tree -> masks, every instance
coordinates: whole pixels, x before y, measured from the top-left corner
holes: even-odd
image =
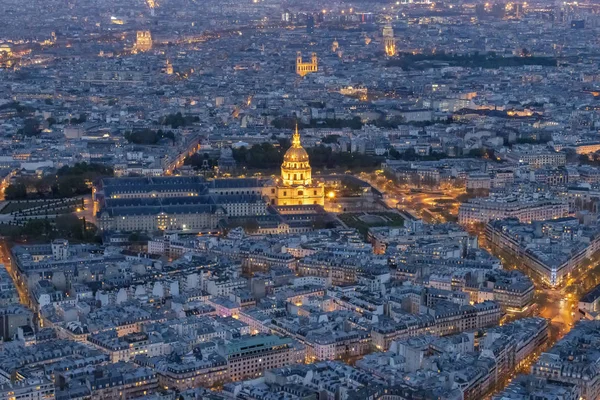
[[[270,143],[260,143],[252,146],[249,150],[244,147],[237,149],[233,149],[233,157],[239,164],[244,165],[250,168],[264,169],[267,168],[276,168],[280,166],[283,160],[283,151],[282,147],[276,148]]]
[[[344,182],[344,184],[342,192],[343,192],[342,196],[345,197],[349,197],[360,196],[363,192],[363,187],[356,182],[354,181],[346,181],[348,182]]]
[[[327,144],[338,143],[338,139],[341,137],[338,135],[328,135],[322,139],[322,142]]]
[[[39,129],[39,124],[37,120],[33,118],[29,118],[24,121],[23,127],[18,130],[17,133],[21,135],[30,136],[34,136],[38,135],[41,131],[40,127]]]
[[[360,117],[356,116],[351,119],[337,119],[333,118],[319,119],[313,119],[307,124],[298,121],[296,117],[283,117],[277,118],[272,121],[273,126],[279,129],[287,129],[291,130],[295,129],[297,123],[299,128],[313,128],[317,127],[324,128],[345,128],[345,127],[357,130],[362,128],[363,124]]]
[[[55,176],[45,176],[40,179],[36,180],[33,184],[36,192],[39,197],[43,197],[44,196],[51,191],[53,185],[55,180]]]
[[[242,225],[243,228],[246,233],[250,233],[251,234],[256,233],[259,229],[260,227],[256,219],[247,219]]]
[[[86,235],[85,233],[86,229],[84,220],[80,220],[75,214],[66,214],[56,217],[56,228],[59,235],[66,238],[83,239]]]
[[[112,168],[102,164],[81,162],[82,163],[77,163],[72,166],[62,166],[57,172],[57,176],[62,176],[85,175],[85,177],[90,179],[99,176],[110,176],[114,175],[114,171]]]
[[[19,200],[27,198],[27,190],[26,185],[21,182],[17,182],[9,185],[5,190],[5,198],[8,200]]]
[[[87,194],[90,190],[85,182],[85,178],[82,176],[59,176],[55,184],[52,189],[54,193],[58,195],[58,197],[71,197],[83,194]]]
[[[69,121],[70,124],[79,124],[83,123],[87,121],[87,115],[83,113],[81,114],[80,114],[79,118],[71,118]]]
[[[51,235],[52,231],[52,227],[50,223],[47,219],[29,219],[25,224],[21,232],[22,234],[35,237],[47,236]]]
[[[204,160],[208,160],[209,168],[213,168],[217,163],[217,160],[211,159],[208,153],[200,154],[195,152],[193,155],[186,157],[184,161],[184,165],[189,165],[196,169],[201,169],[204,164]]]
[[[323,229],[334,229],[336,226],[335,222],[331,221],[325,221],[322,219],[317,219],[312,221],[312,228],[316,230]]]
[[[133,232],[128,236],[128,241],[131,243],[142,243],[146,242],[150,239],[149,236],[139,232]]]
[[[393,147],[388,152],[389,157],[395,159],[399,159],[401,156],[400,152]]]
[[[142,130],[129,131],[124,134],[125,138],[130,142],[135,144],[148,145],[152,145],[156,144],[161,140],[166,138],[170,139],[175,144],[175,134],[171,131],[166,131],[160,130],[154,131],[150,129],[140,129]]]
[[[170,125],[174,129],[191,125],[194,123],[201,121],[198,116],[193,116],[189,115],[183,116],[180,111],[175,114],[170,114],[162,118],[159,123],[163,125]]]

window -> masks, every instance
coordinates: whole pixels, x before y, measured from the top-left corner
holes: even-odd
[[[283,196],[287,196],[287,191],[283,191]]]
[[[303,196],[303,191],[301,190],[298,191],[298,196]]]

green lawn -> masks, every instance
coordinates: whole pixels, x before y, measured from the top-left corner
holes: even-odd
[[[337,217],[349,227],[354,228],[366,236],[368,229],[372,227],[391,226],[396,227],[403,226],[404,220],[400,215],[392,212],[370,212],[368,213],[347,213],[339,214]],[[379,218],[369,218],[371,216]],[[373,220],[369,223],[369,219]]]

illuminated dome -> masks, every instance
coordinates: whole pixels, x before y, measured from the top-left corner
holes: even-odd
[[[301,162],[308,163],[309,159],[308,155],[306,151],[302,146],[300,140],[299,132],[295,132],[293,136],[292,146],[287,150],[284,156],[283,160],[284,164],[289,163],[296,163]]]
[[[299,185],[310,185],[312,181],[311,176],[311,168],[309,162],[309,158],[308,154],[301,144],[301,143],[297,126],[292,141],[292,146],[287,151],[284,156],[281,168],[281,172],[283,183],[286,185],[298,186]]]
[[[335,52],[339,49],[339,43],[336,38],[332,44],[332,51]]]

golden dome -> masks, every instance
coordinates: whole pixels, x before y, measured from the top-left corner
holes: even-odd
[[[309,162],[309,158],[308,154],[301,144],[300,137],[297,125],[294,135],[293,133],[292,146],[286,151],[281,168],[283,182],[287,185],[307,185],[311,184],[311,168]]]
[[[292,145],[286,152],[283,159],[284,163],[289,163],[308,162],[309,158],[307,152],[302,146],[300,140],[300,135],[296,126],[296,130],[293,136]]]
[[[284,163],[295,162],[308,162],[308,155],[306,151],[303,147],[296,148],[294,147],[290,147],[287,151],[284,156]]]

